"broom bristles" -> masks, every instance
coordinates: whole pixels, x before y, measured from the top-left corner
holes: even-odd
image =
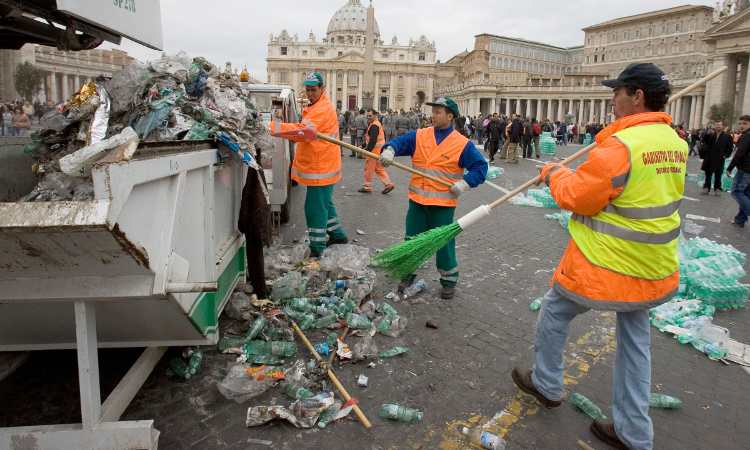
[[[412,274],[424,263],[459,234],[462,230],[458,223],[451,224],[431,229],[401,243],[391,246],[373,258],[373,265],[383,268],[388,273],[401,281]]]

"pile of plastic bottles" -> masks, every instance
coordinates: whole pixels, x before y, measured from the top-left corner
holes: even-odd
[[[541,204],[544,208],[559,208],[559,207],[552,196],[549,188],[545,186],[541,189],[530,189],[527,191],[527,195]]]
[[[556,141],[552,136],[551,132],[542,132],[540,139],[540,149],[542,154],[550,155],[554,155],[556,152]]]
[[[593,138],[591,134],[590,133],[586,133],[583,140],[583,145],[586,146],[591,144],[592,142],[593,144]]]
[[[745,308],[750,290],[750,286],[739,282],[746,274],[744,267],[746,255],[730,245],[720,244],[705,238],[695,238],[688,240],[680,240],[680,262],[681,294],[691,299],[698,299],[721,310]]]

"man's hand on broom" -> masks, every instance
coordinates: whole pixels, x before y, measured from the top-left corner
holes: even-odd
[[[380,162],[386,167],[390,166],[393,163],[395,155],[395,150],[390,146],[385,146],[382,150],[380,157]]]
[[[456,197],[458,197],[470,188],[469,184],[464,180],[460,180],[452,185],[450,188],[451,193]]]
[[[539,177],[535,185],[538,186],[544,182],[549,187],[549,176],[555,171],[563,167],[560,163],[551,162],[543,165],[538,165],[536,166],[539,171]]]

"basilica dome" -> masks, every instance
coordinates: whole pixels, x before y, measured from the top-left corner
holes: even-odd
[[[360,0],[348,0],[346,4],[335,13],[328,24],[327,33],[328,36],[350,34],[365,34],[367,30],[367,7],[363,6]],[[379,25],[375,19],[374,30],[375,37],[380,37]]]

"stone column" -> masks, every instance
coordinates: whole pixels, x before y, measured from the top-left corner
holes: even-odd
[[[505,115],[508,116],[510,115],[510,103],[511,99],[510,98],[506,98],[505,101]]]
[[[738,104],[735,109],[738,110],[740,116],[746,114],[750,114],[750,89],[747,85],[750,78],[748,75],[748,68],[750,65],[750,57],[747,55],[743,55],[741,60],[743,67],[740,82],[739,84],[740,94],[738,98]]]
[[[491,99],[490,108],[490,112],[491,114],[496,112],[496,101],[497,101],[496,97],[492,97]]]
[[[543,120],[542,115],[542,101],[541,99],[537,99],[536,104],[536,108],[535,115],[536,119],[540,121]]]
[[[585,123],[584,117],[584,100],[579,98],[578,103],[578,110],[577,121],[579,128]]]
[[[380,81],[380,77],[379,72],[375,72],[374,77],[374,90],[372,94],[373,96],[373,108],[378,111],[382,113],[380,110],[380,86],[379,88]]]
[[[706,84],[706,93],[705,108],[706,112],[712,105],[718,105],[727,102],[733,102],[735,95],[735,90],[737,79],[737,59],[735,55],[716,55],[713,60],[707,72],[711,72],[725,65],[729,69]]]
[[[697,110],[696,114],[697,118],[696,124],[696,128],[700,128],[702,127],[704,123],[704,119],[703,115],[705,102],[705,96],[698,96],[697,105]]]
[[[342,90],[342,111],[346,111],[349,109],[348,96],[348,70],[345,70],[344,72]]]
[[[600,108],[600,123],[604,124],[606,121],[606,100],[602,98]]]
[[[391,77],[389,89],[389,108],[394,111],[396,110],[396,88],[397,76],[395,72],[391,72]]]
[[[594,122],[594,118],[595,100],[590,98],[589,102],[589,106],[588,123],[592,123]]]
[[[337,100],[337,92],[336,75],[335,70],[329,70],[327,74],[326,83],[327,88],[330,99],[335,109]]]
[[[362,89],[364,84],[362,73],[363,72],[357,72],[357,109],[361,109],[364,107],[362,101]]]
[[[521,101],[519,97],[517,100],[516,98],[515,113],[518,115],[520,115],[521,111]]]
[[[690,106],[690,117],[688,125],[688,128],[691,129],[696,128],[695,123],[696,123],[697,101],[698,96],[690,96],[691,103]]]
[[[49,90],[47,99],[52,101],[54,103],[59,103],[57,88],[57,79],[56,75],[53,71],[52,73],[48,74],[48,82]]]
[[[675,112],[674,119],[673,121],[675,125],[677,125],[681,124],[682,120],[682,105],[684,98],[679,98],[675,103]]]
[[[67,101],[67,100],[70,96],[69,90],[68,75],[63,73],[62,75],[61,73],[62,87],[62,102]]]
[[[563,101],[562,99],[558,99],[557,104],[557,110],[556,119],[554,120],[561,121],[563,120]]]

